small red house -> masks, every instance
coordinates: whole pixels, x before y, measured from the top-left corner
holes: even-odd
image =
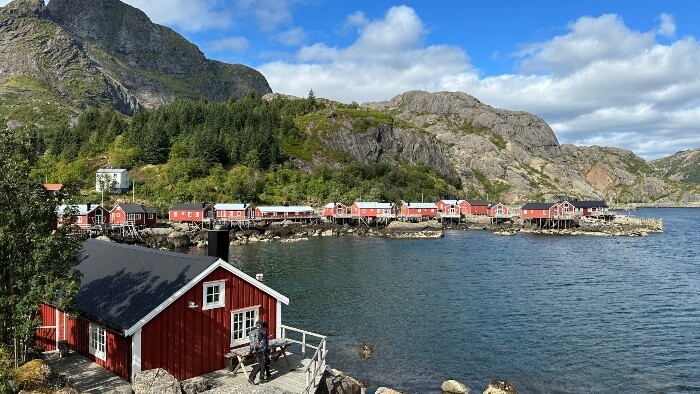
[[[459,220],[462,214],[463,204],[465,204],[465,200],[449,200],[443,199],[437,202],[438,216],[442,219],[455,219]]]
[[[351,213],[353,217],[359,219],[376,218],[391,219],[396,218],[397,212],[396,204],[389,202],[354,202],[351,207]]]
[[[83,243],[81,263],[76,268],[83,274],[75,304],[77,318],[71,318],[67,313],[46,302],[40,309],[41,327],[36,334],[36,343],[48,350],[56,349],[60,341],[66,341],[70,350],[75,351],[125,379],[131,380],[135,374],[143,370],[163,368],[179,380],[183,380],[225,368],[224,354],[231,348],[248,345],[247,331],[259,320],[268,321],[270,340],[282,336],[281,307],[289,302],[287,298],[229,264],[219,257],[199,256],[89,239]]]
[[[214,205],[215,214],[216,220],[227,221],[237,221],[250,220],[254,219],[254,209],[250,204],[244,203],[241,204],[237,203],[218,203]]]
[[[255,208],[255,220],[270,220],[274,221],[279,220],[308,220],[317,219],[317,216],[314,210],[311,206],[259,206]]]
[[[211,204],[204,203],[198,204],[177,204],[170,208],[169,213],[169,222],[179,222],[200,223],[208,221],[214,218],[214,208]]]
[[[338,202],[333,202],[327,204],[323,206],[323,215],[327,220],[346,219],[353,217],[348,206],[342,203]]]
[[[495,204],[490,204],[487,209],[487,216],[494,218],[502,218],[507,219],[512,217],[507,206],[501,203],[497,203]]]
[[[527,203],[521,207],[521,211],[520,215],[522,219],[526,220],[537,219],[553,219],[558,213],[558,203]]]
[[[83,229],[98,228],[103,228],[110,224],[110,220],[109,211],[99,205],[90,203],[86,204],[66,205],[61,205],[56,209],[57,221],[57,226],[60,227],[63,225],[63,219],[65,212],[71,208],[75,210],[76,214],[76,220],[75,225]]]
[[[115,225],[124,225],[126,224],[138,226],[151,226],[156,224],[157,220],[155,209],[151,209],[139,204],[117,204],[110,212],[110,224]]]
[[[401,207],[401,211],[400,216],[407,220],[426,220],[433,219],[437,217],[438,209],[437,204],[433,203],[404,202]]]
[[[487,215],[488,205],[487,201],[479,200],[463,200],[462,207],[462,213],[465,215]]]
[[[604,201],[600,200],[574,200],[570,203],[575,207],[575,211],[577,215],[585,217],[604,218],[608,218],[614,216],[609,210],[608,205]]]

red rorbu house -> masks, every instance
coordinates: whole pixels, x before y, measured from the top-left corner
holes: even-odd
[[[323,206],[323,215],[327,220],[331,221],[335,221],[344,220],[352,218],[352,215],[350,211],[348,206],[342,203],[338,202],[333,202],[327,204]]]
[[[467,215],[487,215],[488,203],[482,200],[463,200],[462,207],[462,214]]]
[[[390,202],[354,202],[351,207],[351,213],[353,217],[359,221],[380,220],[388,221],[395,218],[397,214],[397,209],[395,204]]]
[[[157,221],[156,213],[154,209],[144,207],[143,205],[137,204],[117,204],[110,212],[110,224],[118,226],[121,225],[149,226],[155,225]]]
[[[216,203],[214,207],[216,214],[216,219],[223,221],[242,221],[254,219],[254,210],[252,206],[246,203],[238,204],[240,203]]]
[[[614,217],[613,213],[609,211],[609,207],[604,201],[598,200],[574,200],[570,202],[575,207],[575,211],[578,216],[586,217],[590,217],[604,219],[610,219]]]
[[[311,206],[259,206],[255,208],[255,216],[256,220],[268,220],[273,221],[280,220],[296,220],[305,221],[317,219],[317,216],[314,210]]]
[[[436,218],[438,209],[436,203],[424,203],[410,202],[406,203],[404,202],[401,207],[401,211],[400,216],[405,220],[428,220]]]
[[[461,218],[463,206],[466,202],[463,200],[447,200],[443,199],[437,202],[438,217],[442,219],[447,219],[459,221]]]
[[[214,216],[214,208],[211,204],[204,203],[198,204],[177,204],[170,208],[169,213],[169,222],[178,222],[201,223],[211,220]]]
[[[74,224],[83,229],[90,229],[103,228],[109,225],[110,220],[109,211],[99,205],[86,204],[66,205],[59,205],[56,210],[57,220],[57,226],[60,227],[64,224],[64,216],[68,210],[72,209],[76,219]]]
[[[540,227],[547,228],[567,228],[572,226],[575,218],[573,205],[566,201],[558,203],[528,203],[521,207],[521,217],[525,223],[534,224]]]
[[[286,297],[234,267],[219,257],[193,255],[89,239],[83,243],[81,263],[76,268],[83,274],[75,303],[76,317],[72,318],[65,312],[50,303],[43,304],[40,311],[41,325],[35,336],[36,344],[49,351],[65,346],[125,379],[132,380],[134,375],[143,370],[163,368],[179,380],[183,380],[225,368],[225,355],[232,348],[246,346],[249,342],[247,333],[257,320],[268,321],[270,339],[284,337],[291,327],[282,326],[281,315],[282,304],[290,303]],[[228,231],[212,231],[210,237],[210,244],[219,242],[228,246]],[[217,240],[212,242],[212,233]]]
[[[508,207],[500,202],[495,204],[490,204],[487,208],[487,215],[491,218],[491,222],[495,224],[510,220],[511,220],[511,215]]]

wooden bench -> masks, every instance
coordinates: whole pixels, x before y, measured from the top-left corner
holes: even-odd
[[[230,371],[235,374],[241,367],[245,375],[249,374],[245,366],[245,362],[252,358],[255,359],[254,353],[250,352],[249,347],[245,346],[239,348],[233,349],[228,353],[224,354],[226,368]],[[289,367],[289,362],[286,356],[286,348],[293,343],[290,340],[282,338],[278,338],[269,341],[269,354],[272,361],[277,361],[282,356]],[[237,363],[234,368],[234,360],[236,359]]]

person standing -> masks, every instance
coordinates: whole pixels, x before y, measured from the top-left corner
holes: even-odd
[[[256,331],[251,339],[251,350],[255,355],[257,363],[249,375],[248,382],[255,385],[255,379],[259,371],[260,373],[260,382],[265,382],[270,379],[269,362],[268,354],[269,346],[269,340],[267,330],[268,323],[259,321],[256,324]]]

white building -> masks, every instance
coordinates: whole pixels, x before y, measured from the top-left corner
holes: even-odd
[[[131,188],[131,183],[128,170],[124,169],[114,169],[104,168],[96,170],[96,181],[95,188],[97,192],[102,192],[103,185],[105,187],[105,191],[110,191],[116,193],[122,193],[127,191]]]

